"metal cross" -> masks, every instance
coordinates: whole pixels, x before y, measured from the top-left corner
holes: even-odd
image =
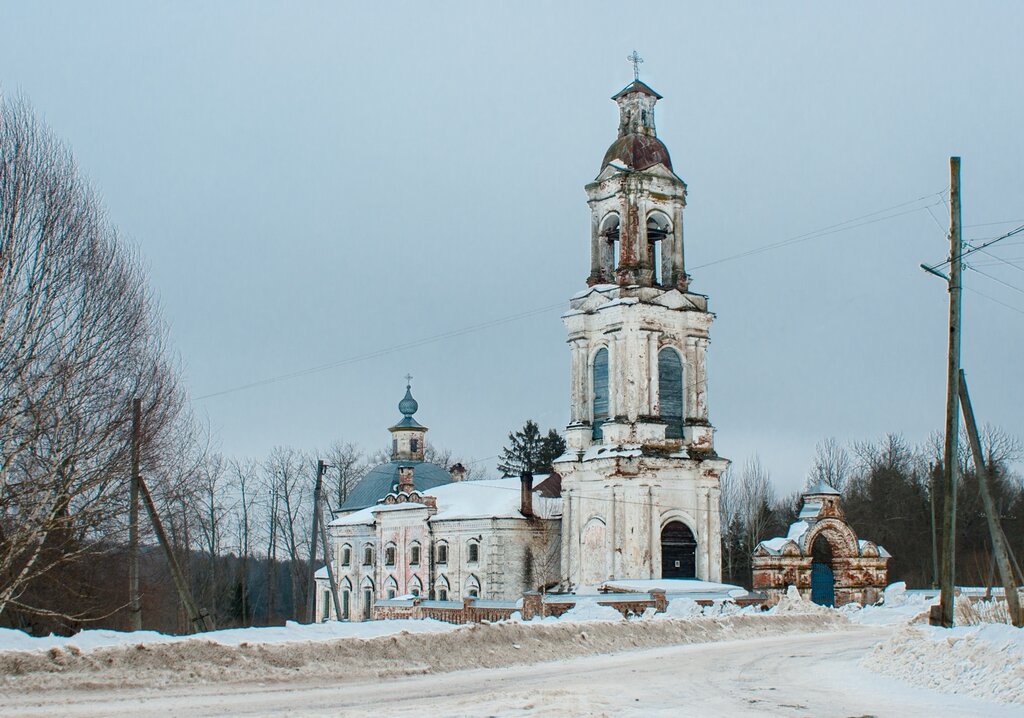
[[[639,81],[639,65],[644,62],[643,58],[639,56],[636,50],[634,50],[631,55],[626,58],[633,64],[634,68],[634,75],[635,81]]]
[[[413,377],[411,374],[407,374],[405,377],[405,378],[407,381],[407,386],[410,385],[411,385],[411,381]]]

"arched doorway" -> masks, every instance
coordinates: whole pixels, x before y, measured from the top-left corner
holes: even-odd
[[[818,605],[833,606],[835,601],[834,589],[833,560],[833,555],[831,546],[824,536],[819,534],[816,538],[812,546],[811,583],[811,600]]]
[[[662,578],[696,578],[696,540],[690,528],[680,521],[669,522],[662,530],[661,537],[662,563]]]

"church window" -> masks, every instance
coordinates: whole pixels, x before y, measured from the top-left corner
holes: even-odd
[[[329,590],[323,591],[323,619],[330,619],[331,611],[331,594]]]
[[[385,566],[394,566],[396,559],[396,548],[394,544],[388,544],[385,549]]]
[[[672,234],[672,227],[668,216],[661,212],[652,212],[647,218],[646,231],[649,250],[649,258],[653,272],[652,280],[655,285],[661,285],[668,276],[665,265],[664,247],[663,242]]]
[[[594,355],[592,372],[593,412],[593,418],[592,422],[593,430],[592,436],[595,441],[603,439],[602,425],[608,420],[609,404],[608,365],[608,350],[603,347]]]
[[[419,439],[410,439],[410,449],[412,453],[418,452],[419,448]]]
[[[368,544],[364,547],[363,560],[363,566],[372,566],[374,562],[374,550],[372,545]]]
[[[348,590],[344,590],[341,594],[342,620],[348,620],[350,616],[350,596],[351,592]]]
[[[422,585],[418,577],[414,576],[410,582],[409,587],[410,585],[409,593],[416,597],[420,596],[422,592]]]
[[[389,576],[385,583],[385,594],[388,600],[396,598],[398,586],[396,580],[392,577]]]
[[[442,576],[435,585],[435,592],[438,601],[448,601],[450,587],[446,578]]]
[[[369,620],[372,616],[372,611],[374,599],[374,583],[368,576],[361,584],[363,597],[362,614],[364,619]]]
[[[468,547],[468,562],[473,563],[478,562],[479,558],[479,543],[474,540],[469,542]]]
[[[682,362],[679,354],[673,347],[665,347],[658,353],[658,368],[659,402],[660,417],[666,422],[666,438],[678,439],[683,437],[684,392]]]
[[[341,566],[346,567],[350,566],[351,562],[351,547],[348,545],[343,545],[341,552]]]
[[[448,560],[448,544],[442,543],[438,545],[436,551],[437,556],[436,559],[438,564],[447,564]]]
[[[418,543],[412,545],[410,549],[410,554],[409,565],[416,566],[420,564],[420,556],[421,548]]]
[[[478,580],[474,575],[470,575],[466,582],[466,596],[473,598],[478,598],[480,594],[480,585]]]
[[[398,441],[397,437],[393,437],[392,448],[392,455],[397,457],[398,453]]]
[[[601,222],[599,233],[601,240],[599,247],[599,256],[598,260],[603,281],[611,282],[614,278],[614,273],[618,266],[620,247],[620,221],[618,213],[609,213]]]

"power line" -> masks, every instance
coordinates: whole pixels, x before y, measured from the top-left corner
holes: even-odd
[[[968,250],[961,250],[959,257],[961,260],[976,252],[983,251],[987,248],[1003,240],[1024,232],[1024,225],[1021,225],[1016,228],[985,243],[980,245],[974,246],[968,245]],[[930,267],[931,270],[936,270],[951,263],[951,258]]]
[[[1024,289],[1022,289],[1005,281],[972,266],[967,265],[967,268],[1013,290],[1024,294]]]
[[[1004,307],[1020,314],[1024,315],[1024,310],[1009,304],[970,287],[965,285],[964,289],[978,295]]]
[[[306,368],[269,377],[194,397],[193,401],[200,401],[277,383],[410,349],[419,347],[530,317],[565,307],[565,300],[556,303],[480,323],[451,330],[412,341]],[[690,268],[700,269],[799,243],[883,221],[926,209],[941,203],[941,199],[937,202],[880,217],[877,216],[941,195],[941,191],[923,196],[809,232]]]

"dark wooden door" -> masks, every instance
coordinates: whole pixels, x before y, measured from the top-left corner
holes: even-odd
[[[692,532],[685,524],[677,521],[668,524],[662,531],[661,539],[662,555],[662,578],[696,578],[696,541]]]

